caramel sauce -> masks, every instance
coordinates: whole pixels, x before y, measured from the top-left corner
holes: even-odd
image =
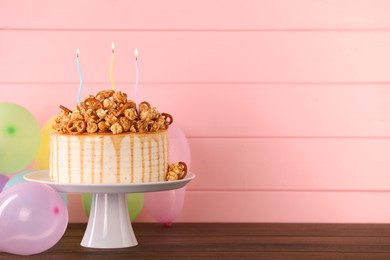
[[[158,179],[157,179],[159,182],[161,173],[160,170],[161,172],[160,165],[160,143],[158,141],[159,137],[156,137],[154,140],[156,141],[157,149],[157,154],[158,166],[157,164],[158,170]]]
[[[55,138],[56,146],[56,167],[57,181],[59,181],[60,180],[59,171],[58,159],[59,153],[58,137]]]
[[[102,172],[103,167],[103,163],[104,149],[104,141],[103,137],[98,138],[100,139],[100,159],[101,157],[100,164],[100,169],[99,178],[100,176],[99,181],[101,185],[103,182],[103,170]]]
[[[83,184],[84,182],[84,166],[83,168],[84,160],[84,155],[83,157],[84,153],[83,154],[84,146],[84,141],[86,140],[81,139],[80,142],[80,183]]]
[[[70,144],[70,138],[72,137],[68,136],[66,137],[67,141],[67,150],[68,172],[68,182],[71,183],[71,164],[70,151],[71,153]]]
[[[91,169],[91,182],[94,183],[95,183],[94,168],[95,168],[94,163],[95,165],[95,141],[96,140],[92,139],[91,150],[92,148]]]
[[[132,184],[134,181],[134,136],[131,136],[130,139],[131,151],[130,149],[131,157],[131,174],[130,172],[131,176],[130,181]]]
[[[142,158],[141,162],[142,160],[142,183],[146,182],[145,181],[145,162]],[[141,146],[141,158],[145,157],[144,156],[144,138],[142,137],[140,138]]]
[[[152,180],[152,141],[154,140],[149,140],[148,145],[149,143],[149,182],[153,181]]]
[[[121,144],[124,137],[125,136],[119,136],[119,138],[114,138],[114,136],[111,136],[111,140],[114,146],[116,154],[116,182],[119,183],[120,183],[120,168],[121,150]]]

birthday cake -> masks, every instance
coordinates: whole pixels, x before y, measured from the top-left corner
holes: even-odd
[[[127,95],[119,91],[108,90],[99,92],[96,96],[91,95],[72,110],[60,105],[61,110],[54,120],[53,127],[54,131],[50,137],[50,178],[52,182],[80,184],[125,184],[170,181],[184,178],[187,172],[187,167],[184,162],[177,162],[169,165],[169,154],[168,127],[173,121],[172,116],[166,113],[161,113],[147,102],[142,102],[138,106],[132,101],[127,99]]]

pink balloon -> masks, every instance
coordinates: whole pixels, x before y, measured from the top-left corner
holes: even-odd
[[[186,187],[184,187],[179,189],[167,191],[147,193],[144,194],[144,207],[154,219],[168,226],[179,216],[182,210],[184,202]],[[183,131],[178,127],[174,125],[171,125],[168,130],[169,140],[170,163],[182,161],[186,163],[189,169],[191,164],[191,157],[189,143]]]
[[[59,193],[50,187],[44,184],[30,182],[26,182],[14,186],[4,191],[0,195],[0,251],[21,255],[30,255],[43,252],[55,245],[62,237],[66,229],[68,222],[68,213],[66,205]]]
[[[179,189],[167,191],[146,193],[144,195],[144,206],[151,216],[156,220],[161,223],[163,223],[168,226],[179,216],[182,210],[184,202],[186,187],[184,187]]]
[[[182,161],[186,163],[188,167],[189,168],[190,168],[191,162],[191,156],[189,143],[184,133],[180,128],[173,124],[173,125],[170,126],[168,130],[169,142],[170,162],[177,162]]]
[[[0,175],[0,192],[1,192],[8,181],[9,179],[8,177],[4,175]]]

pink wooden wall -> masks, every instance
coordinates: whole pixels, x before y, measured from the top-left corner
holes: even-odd
[[[109,88],[110,45],[113,40],[116,45],[114,76],[117,88],[132,94],[135,77],[133,52],[136,46],[140,52],[140,99],[148,100],[162,111],[169,111],[174,115],[175,123],[184,130],[190,142],[192,155],[192,170],[199,177],[189,185],[182,214],[177,221],[192,222],[390,222],[390,0],[232,0],[98,1],[0,0],[0,102],[17,102],[32,111],[42,125],[56,112],[59,104],[71,106],[76,103],[78,80],[75,58],[75,50],[80,47],[85,95]],[[73,222],[87,221],[81,207],[80,195],[70,195],[70,217]],[[144,211],[137,221],[153,221]]]

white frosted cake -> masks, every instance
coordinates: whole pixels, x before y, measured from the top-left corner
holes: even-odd
[[[55,182],[70,183],[86,183],[91,184],[114,183],[136,183],[165,181],[165,178],[168,165],[168,141],[167,130],[155,133],[139,134],[120,134],[116,135],[108,134],[80,135],[75,135],[53,134],[51,137],[51,180]]]
[[[172,122],[172,117],[168,114],[160,113],[147,102],[142,102],[137,109],[133,101],[128,101],[125,94],[118,91],[102,91],[95,96],[90,96],[73,111],[60,105],[62,111],[57,117],[53,125],[55,132],[51,134],[50,147],[50,178],[52,182],[83,184],[121,184],[168,181],[184,178],[187,171],[186,163],[180,162],[169,165],[169,145],[167,128]]]

